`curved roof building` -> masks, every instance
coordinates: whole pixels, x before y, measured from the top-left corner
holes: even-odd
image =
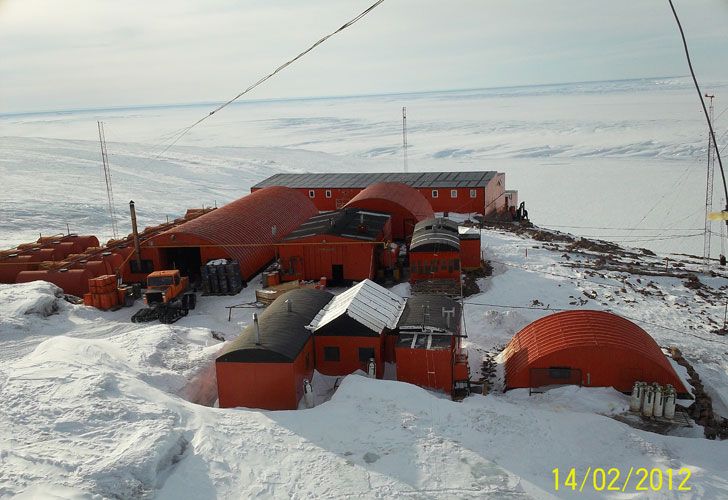
[[[576,310],[556,313],[538,320],[528,325],[515,335],[504,351],[505,361],[506,388],[522,388],[564,383],[579,383],[585,386],[613,387],[622,392],[630,392],[635,381],[673,385],[678,393],[686,393],[687,390],[658,345],[647,332],[629,320],[608,312],[588,310]]]
[[[384,182],[371,185],[359,193],[346,204],[346,208],[357,208],[388,213],[392,216],[392,237],[396,239],[408,239],[412,234],[415,225],[422,220],[434,217],[434,213],[430,204],[424,196],[417,190],[402,183],[390,182]]]

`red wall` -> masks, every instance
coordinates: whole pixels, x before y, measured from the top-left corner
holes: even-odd
[[[452,390],[453,382],[453,358],[451,349],[417,349],[398,347],[396,348],[397,380],[432,389],[441,390],[449,394]]]
[[[332,277],[332,265],[344,265],[344,279],[357,281],[374,278],[375,266],[375,249],[376,245],[372,242],[358,242],[350,239],[329,235],[317,235],[297,240],[285,245],[279,245],[277,249],[283,271],[282,278],[285,282],[297,279],[317,280],[325,275],[330,281]],[[295,274],[285,274],[286,270],[292,269],[291,258],[298,258],[295,268]],[[325,242],[348,243],[345,245],[327,245],[322,243]],[[321,243],[316,245],[295,243]]]
[[[641,354],[630,349],[621,349],[610,346],[599,346],[591,348],[586,347],[568,348],[540,358],[518,370],[507,373],[506,388],[524,388],[529,387],[530,381],[529,376],[531,368],[569,367],[573,369],[580,369],[582,377],[582,386],[611,387],[623,392],[631,391],[635,381],[657,382],[662,385],[670,383],[681,392],[682,384],[677,377]],[[589,374],[590,383],[587,383],[587,374]]]
[[[472,269],[479,268],[481,259],[481,243],[480,239],[465,239],[467,240],[460,239],[460,256],[462,269]]]
[[[472,188],[416,188],[430,203],[434,212],[473,213],[480,213],[486,215],[496,209],[504,210],[505,200],[502,195],[505,190],[505,176],[501,172],[489,184],[487,188],[482,187]],[[311,200],[320,211],[328,211],[340,208],[357,195],[364,188],[330,189],[332,197],[326,199],[326,189],[319,188],[313,189],[315,196]],[[299,191],[309,197],[309,188],[295,188]],[[476,189],[476,198],[470,198],[470,189]],[[432,197],[432,189],[436,189],[438,193],[437,199]],[[457,198],[451,198],[451,190],[457,190]],[[499,179],[502,185],[497,185]],[[494,203],[495,198],[501,198]]]
[[[296,409],[303,394],[303,379],[312,379],[314,363],[313,350],[313,343],[310,339],[305,347],[293,363],[252,363],[216,362],[216,369],[219,403],[220,408],[240,407],[255,408],[271,410],[289,410]],[[306,357],[308,353],[309,367],[306,370]]]
[[[377,371],[377,378],[382,378],[384,371],[383,357],[384,343],[383,336],[371,337],[337,336],[315,336],[316,368],[322,374],[333,376],[342,376],[350,374],[359,369],[367,371],[367,362],[360,362],[358,356],[358,350],[361,346],[374,348]],[[324,347],[333,346],[339,347],[340,357],[340,362],[325,361],[324,354]]]
[[[460,271],[459,264],[454,263],[451,270],[451,262],[459,259],[459,252],[440,252],[436,253],[424,252],[412,252],[409,254],[410,276],[410,282],[413,282],[430,279],[450,279],[459,282],[460,278]],[[438,261],[436,272],[425,272],[425,269],[430,269],[430,263],[434,260]],[[442,263],[443,260],[447,262],[446,270],[443,270]]]

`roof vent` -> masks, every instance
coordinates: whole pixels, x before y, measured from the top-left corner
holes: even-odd
[[[253,313],[253,319],[255,327],[255,331],[256,339],[255,344],[257,345],[261,345],[260,338],[260,329],[259,324],[258,317],[257,313]]]
[[[292,302],[290,299],[286,299],[285,301],[286,307],[287,312],[292,312]]]
[[[451,318],[453,318],[455,314],[455,308],[447,309],[444,306],[442,309],[442,314],[443,316],[446,320],[446,324],[448,328],[450,328]]]

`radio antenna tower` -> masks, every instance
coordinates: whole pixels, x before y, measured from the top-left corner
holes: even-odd
[[[407,122],[406,107],[402,107],[403,139],[403,152],[404,168],[404,172],[407,173],[408,171],[408,155],[407,151],[408,147],[407,138]]]
[[[712,135],[708,133],[708,153],[707,176],[705,202],[705,210],[704,247],[704,261],[706,266],[709,265],[711,253],[710,249],[711,245],[711,222],[709,215],[712,211],[712,205],[715,164],[715,146]],[[714,95],[710,95],[706,93],[705,96],[709,101],[709,118],[711,123],[713,123],[714,107],[713,101]]]
[[[103,167],[107,193],[109,214],[111,219],[111,225],[114,240],[118,238],[118,231],[116,221],[116,216],[114,206],[114,202],[110,170],[104,130],[103,122],[97,120],[98,127]]]

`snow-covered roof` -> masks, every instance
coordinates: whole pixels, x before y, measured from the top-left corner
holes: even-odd
[[[332,321],[345,314],[375,332],[382,332],[385,328],[394,329],[405,307],[405,299],[393,293],[370,280],[366,279],[343,293],[334,297],[316,316],[308,327],[315,332]]]

